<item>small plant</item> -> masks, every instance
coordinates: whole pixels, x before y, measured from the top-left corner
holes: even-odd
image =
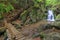
[[[14,9],[14,7],[9,3],[10,4],[6,5],[5,11],[8,12]]]
[[[11,12],[9,11],[14,10],[14,8],[9,2],[8,4],[0,3],[0,19],[3,18],[3,14],[6,13]]]

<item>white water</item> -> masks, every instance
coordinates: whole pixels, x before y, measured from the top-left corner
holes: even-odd
[[[55,21],[53,11],[52,10],[48,10],[48,16],[47,21]]]

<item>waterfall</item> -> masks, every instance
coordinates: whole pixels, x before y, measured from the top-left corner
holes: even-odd
[[[53,11],[52,10],[48,10],[48,14],[47,21],[55,21]]]

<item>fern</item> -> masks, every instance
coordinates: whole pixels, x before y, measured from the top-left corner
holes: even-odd
[[[0,3],[0,13],[4,12],[5,5],[2,3]]]
[[[7,13],[8,12],[11,10],[14,10],[14,7],[10,4],[9,3],[5,9]]]
[[[11,12],[9,11],[14,10],[14,8],[10,3],[6,5],[7,4],[1,3],[0,4],[0,19],[3,18],[3,14],[6,13]]]

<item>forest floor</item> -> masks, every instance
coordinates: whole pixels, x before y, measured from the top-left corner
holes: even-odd
[[[39,21],[40,22],[34,23],[34,24],[24,25],[24,26],[22,26],[22,29],[19,28],[19,29],[16,29],[13,24],[5,22],[5,26],[7,28],[7,35],[8,35],[8,37],[12,37],[13,38],[13,36],[17,36],[18,39],[18,35],[19,37],[23,37],[17,40],[41,40],[40,37],[38,37],[33,39],[32,37],[33,34],[37,34],[38,33],[37,30],[39,28],[40,25],[43,25],[47,23],[46,21]],[[20,24],[21,23],[20,20],[17,20],[15,21],[16,24]],[[1,36],[0,38],[2,38]],[[3,39],[0,39],[3,40]],[[19,35],[20,35],[20,36]],[[11,40],[12,40],[12,39]]]
[[[21,35],[19,37],[21,37],[22,36],[22,38],[20,38],[19,40],[33,40],[32,37],[33,34],[37,33],[37,28],[41,25],[45,24],[45,21],[42,22],[42,21],[39,22],[38,23],[35,23],[30,25],[24,25],[22,29],[18,30],[19,32],[17,32],[17,29],[11,23],[9,24],[7,23],[7,24],[5,23],[7,26],[9,31],[10,31],[10,33],[12,33],[11,37],[13,35],[13,36],[15,35],[18,36],[18,35]],[[16,23],[19,24],[19,20],[18,21],[15,21]],[[36,40],[39,39],[40,40],[39,38],[41,37],[39,37]],[[44,23],[43,22],[44,22]],[[8,24],[8,25],[7,24]],[[18,34],[19,33],[19,34]],[[23,36],[24,35],[24,36]],[[18,37],[17,37],[18,38]],[[34,40],[35,40],[35,39]]]

